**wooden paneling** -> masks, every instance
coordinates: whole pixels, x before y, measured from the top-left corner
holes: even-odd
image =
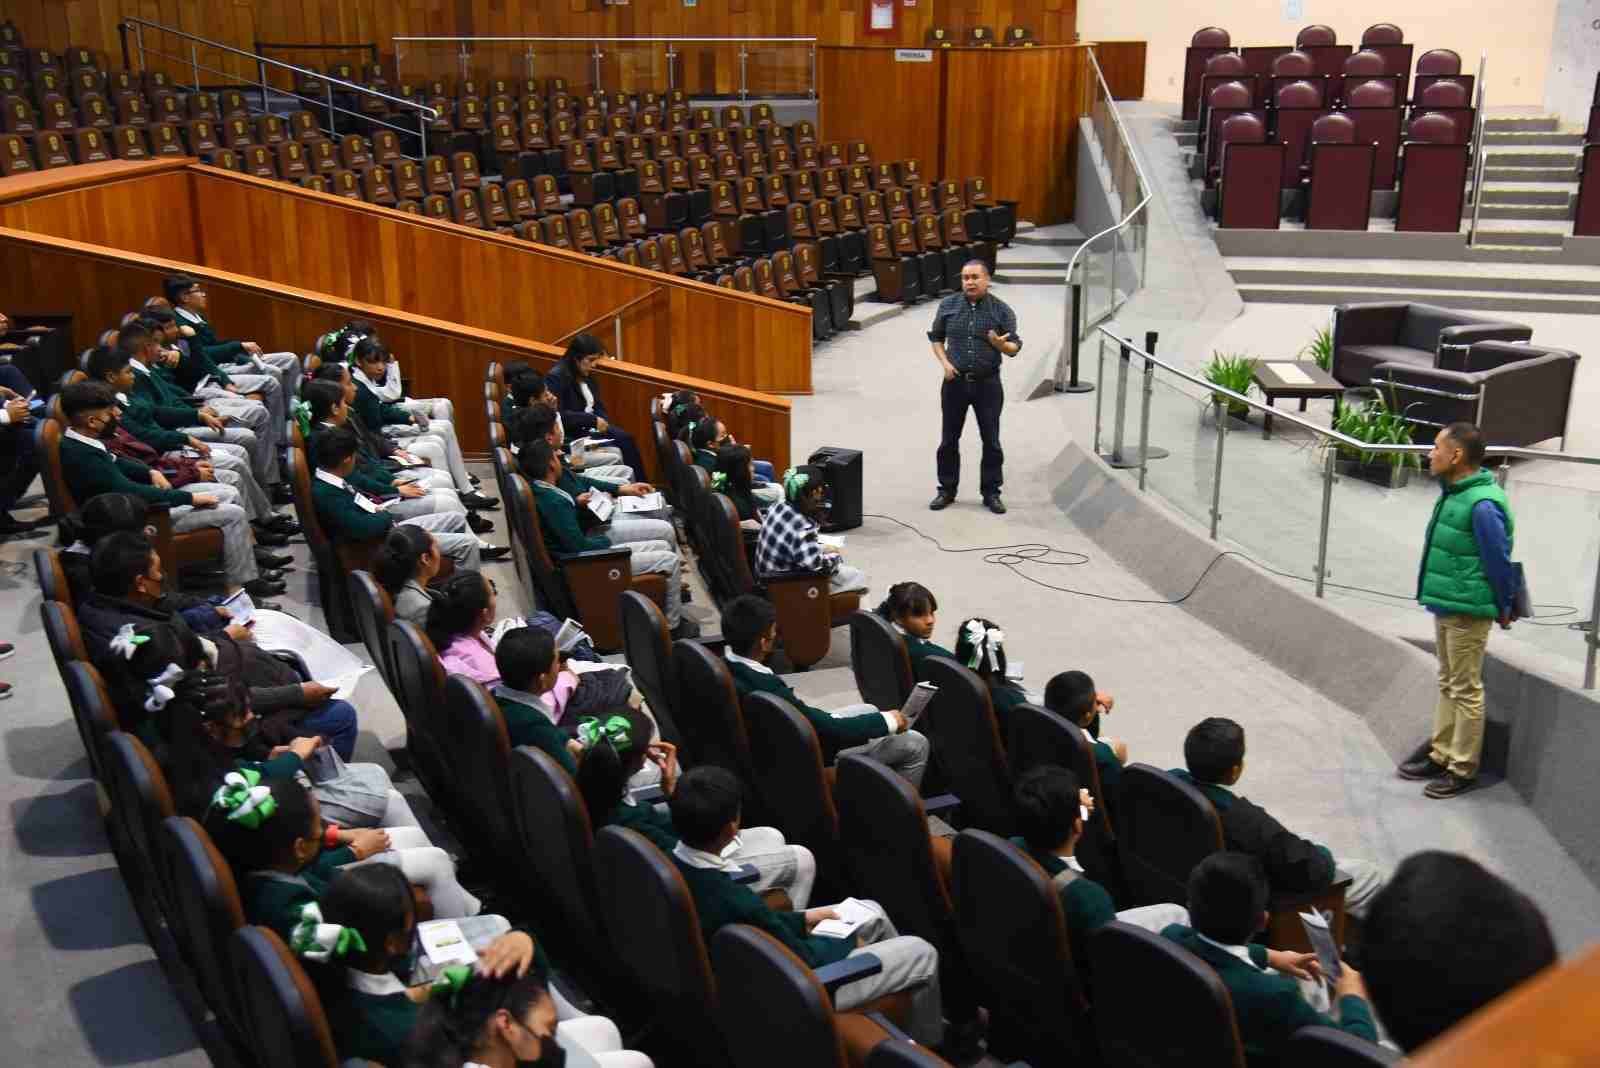
[[[1089,68],[1084,46],[1044,47],[1024,49],[950,50],[944,52],[947,108],[941,173],[952,177],[987,176],[998,196],[1019,201],[1018,218],[1046,224],[1073,218],[1078,117],[1087,113]]]
[[[0,180],[0,225],[73,239],[99,242],[163,257],[192,260],[199,256],[194,216],[189,207],[189,181],[185,160],[138,163],[115,161],[37,172]]]
[[[132,14],[249,51],[255,41],[321,43],[377,42],[391,70],[394,35],[508,36],[816,36],[823,44],[921,45],[929,27],[989,26],[998,34],[1013,23],[1029,26],[1041,42],[1060,43],[1075,40],[1077,0],[925,0],[913,7],[897,7],[897,32],[887,35],[865,34],[862,0],[808,0],[804,3],[728,3],[712,0],[687,8],[678,0],[637,0],[627,5],[602,5],[596,0],[407,0],[69,0],[10,0],[3,8],[29,42],[60,50],[72,43],[96,49],[121,66],[118,19]],[[731,92],[737,87],[738,51],[730,46],[683,45],[680,83],[700,92]],[[629,88],[666,87],[664,61],[656,51],[633,47],[603,60],[603,75]],[[768,46],[754,46],[749,59],[751,86],[804,84],[804,52],[779,54]],[[589,84],[591,66],[579,47],[544,45],[535,61],[537,74],[564,74]],[[455,45],[410,46],[402,64],[408,75],[457,73]],[[521,71],[523,47],[480,45],[471,65],[480,73]],[[202,51],[200,62],[253,80],[256,66],[246,58]],[[273,52],[278,59],[324,67],[335,59],[360,60],[359,52],[334,55],[326,52]],[[164,63],[171,70],[187,65],[188,45],[146,42],[178,59]]]
[[[1113,98],[1117,100],[1141,100],[1144,94],[1147,41],[1107,41],[1093,43],[1093,49]]]
[[[827,140],[867,140],[877,160],[921,159],[925,168],[936,168],[940,157],[944,55],[936,53],[932,62],[898,62],[893,48],[837,46],[818,49],[819,127]]]
[[[629,317],[636,344],[624,350],[635,362],[765,391],[802,394],[811,390],[810,311],[793,305],[425,218],[196,164],[192,169],[204,264],[536,341],[550,342],[656,288],[670,293]],[[668,326],[652,334],[641,325],[646,315],[664,315]]]
[[[401,359],[417,395],[454,397],[458,428],[465,450],[480,454],[486,447],[486,430],[481,401],[484,371],[490,361],[525,360],[547,369],[560,357],[560,348],[190,263],[0,228],[0,263],[6,279],[6,300],[37,309],[57,309],[73,315],[86,335],[115,324],[126,311],[139,307],[148,296],[159,292],[163,276],[181,270],[206,280],[213,317],[229,335],[257,338],[276,347],[304,352],[318,335],[356,316],[373,322]],[[647,438],[649,397],[670,390],[692,388],[762,456],[785,468],[790,460],[790,405],[788,400],[622,361],[607,361],[601,372],[602,390],[619,423],[638,434],[647,463],[655,463]]]

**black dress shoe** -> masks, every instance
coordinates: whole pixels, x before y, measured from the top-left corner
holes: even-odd
[[[276,584],[283,584],[284,580],[282,571],[278,569],[269,567],[263,568],[258,566],[258,578],[263,581]]]
[[[1452,797],[1471,791],[1479,785],[1477,777],[1465,777],[1447,772],[1444,777],[1431,782],[1424,788],[1424,796],[1433,799],[1442,799]]]
[[[277,554],[258,545],[254,550],[254,557],[259,568],[282,569],[293,565],[294,560],[293,556]]]
[[[481,485],[481,479],[477,476],[469,474],[469,480],[473,487],[477,487]]]
[[[941,490],[936,495],[929,504],[930,510],[942,510],[951,504],[955,499],[955,493]]]
[[[1007,509],[998,494],[992,494],[984,497],[984,504],[993,514],[1005,514]]]
[[[280,513],[273,513],[269,519],[264,521],[259,525],[275,532],[292,536],[301,533],[301,527],[295,518],[289,515]]]
[[[282,611],[283,607],[281,603],[268,600],[260,600],[258,601],[252,598],[254,606],[257,610],[276,611]]]
[[[266,598],[281,594],[286,592],[286,585],[280,581],[272,581],[259,577],[244,584],[243,588],[253,599]]]
[[[497,510],[500,506],[498,500],[486,496],[475,491],[468,491],[459,495],[462,501],[468,508],[488,511]]]
[[[679,624],[671,630],[670,635],[674,640],[685,640],[700,637],[701,629],[697,622],[687,617],[682,617]]]
[[[485,561],[492,561],[499,560],[509,555],[511,549],[507,546],[487,546],[485,547],[480,547],[480,558]]]
[[[495,530],[493,522],[483,518],[474,512],[469,511],[466,515],[466,522],[472,532],[480,534]]]
[[[1431,755],[1425,755],[1419,759],[1402,763],[1397,769],[1400,776],[1407,779],[1416,780],[1436,779],[1448,774],[1448,769],[1432,760]]]
[[[290,538],[288,534],[262,527],[255,527],[255,542],[258,547],[281,547],[289,544]]]
[[[292,489],[287,483],[277,483],[270,486],[268,491],[272,505],[278,506],[291,505],[294,501]]]

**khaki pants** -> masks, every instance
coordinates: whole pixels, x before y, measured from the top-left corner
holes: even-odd
[[[1478,773],[1484,731],[1484,698],[1482,670],[1486,644],[1493,619],[1462,615],[1441,615],[1436,617],[1439,694],[1432,737],[1431,759],[1459,777],[1472,778]]]

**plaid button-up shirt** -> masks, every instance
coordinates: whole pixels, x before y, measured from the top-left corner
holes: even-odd
[[[927,335],[930,341],[945,344],[947,355],[959,374],[991,375],[998,370],[1002,354],[987,341],[987,333],[991,328],[998,334],[1010,334],[1009,339],[1020,347],[1023,341],[1017,333],[1016,317],[1012,309],[991,292],[975,302],[960,292],[944,297],[940,302],[932,325]]]
[[[837,570],[840,561],[836,554],[824,553],[817,537],[818,526],[785,501],[771,506],[764,514],[757,544],[756,571],[758,577],[790,571],[817,571],[831,575]]]

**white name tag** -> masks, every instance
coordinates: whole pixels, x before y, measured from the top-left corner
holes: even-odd
[[[354,495],[354,500],[363,511],[370,513],[375,513],[381,510],[379,505],[372,501],[362,494],[358,493]]]

